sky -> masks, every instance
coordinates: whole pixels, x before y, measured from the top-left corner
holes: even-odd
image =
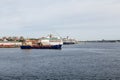
[[[109,40],[112,39],[112,40],[116,39],[120,39],[120,0],[0,0],[0,37],[5,36],[16,36],[33,37],[37,38],[38,37],[45,36],[49,34],[54,34],[63,37],[69,36],[70,38],[74,38],[78,40],[100,40],[105,39]]]

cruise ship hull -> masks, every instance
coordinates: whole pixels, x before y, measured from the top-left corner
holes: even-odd
[[[21,46],[21,49],[61,49],[62,45],[56,45],[44,46],[25,46],[27,45],[23,46],[25,45]]]

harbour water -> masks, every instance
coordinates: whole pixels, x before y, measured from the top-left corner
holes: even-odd
[[[18,48],[9,48],[11,49],[4,48],[0,48],[0,80],[120,80],[120,43],[80,43],[82,44],[70,45],[64,45],[61,50],[56,50],[42,49],[22,50]]]

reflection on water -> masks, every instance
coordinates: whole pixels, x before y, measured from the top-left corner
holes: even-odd
[[[1,48],[0,51],[0,80],[120,80],[120,68],[119,70],[120,64],[120,44],[118,43],[85,43],[87,44],[82,43],[81,44],[73,45],[64,45],[62,49],[63,50],[50,50],[46,49],[28,50],[22,50],[18,48],[17,49],[12,48],[12,49]]]

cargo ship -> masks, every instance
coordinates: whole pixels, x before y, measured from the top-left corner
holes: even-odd
[[[21,47],[21,49],[61,49],[63,44],[63,42],[61,38],[62,37],[57,37],[50,34],[51,35],[49,35],[46,37],[42,37],[37,40],[27,40],[24,42],[23,43]]]

